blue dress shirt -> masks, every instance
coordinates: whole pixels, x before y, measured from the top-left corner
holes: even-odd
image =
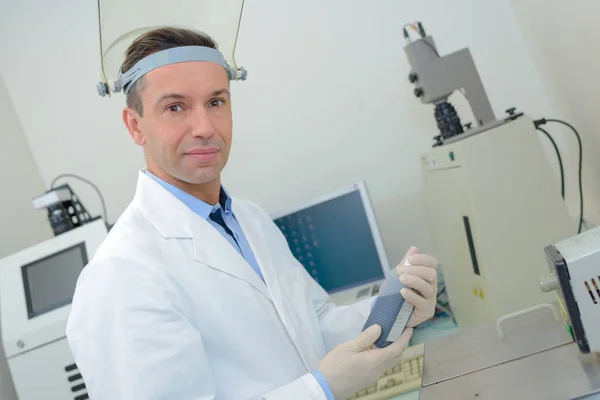
[[[199,199],[154,175],[146,170],[144,172],[186,205],[195,213],[207,221],[239,252],[258,275],[264,283],[264,279],[254,255],[248,242],[232,210],[232,200],[224,188],[221,187],[219,202],[213,206]],[[312,373],[329,400],[336,400],[328,383],[322,373],[318,369]]]
[[[221,188],[219,203],[213,206],[203,201],[175,186],[159,178],[147,171],[144,172],[170,192],[187,206],[195,213],[210,223],[242,256],[264,282],[264,279],[254,255],[248,242],[239,224],[232,211],[231,205],[232,201],[225,189]]]

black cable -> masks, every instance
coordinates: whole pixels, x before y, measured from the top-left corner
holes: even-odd
[[[553,122],[561,124],[566,126],[570,128],[576,136],[578,141],[579,153],[578,177],[579,183],[580,207],[580,215],[578,233],[581,233],[583,225],[584,219],[584,208],[583,191],[582,172],[583,154],[582,143],[581,138],[577,130],[570,124],[564,121],[557,119],[548,119],[542,118],[533,122],[536,128],[549,122]]]
[[[550,122],[559,123],[568,127],[573,131],[577,138],[579,150],[579,157],[578,174],[579,184],[580,206],[580,217],[579,224],[578,233],[581,233],[583,225],[584,211],[583,189],[582,176],[582,162],[583,154],[582,143],[581,138],[577,130],[570,124],[564,121],[557,119],[546,119],[546,122]]]
[[[538,127],[537,129],[545,134],[551,142],[554,148],[557,155],[558,160],[560,169],[561,187],[561,195],[564,200],[565,196],[565,181],[563,164],[561,155],[558,147],[556,143],[552,137],[545,129]]]
[[[74,178],[86,183],[95,189],[100,199],[106,224],[109,224],[107,211],[105,202],[101,192],[95,184],[90,181],[75,174],[69,173],[64,173],[66,174],[61,174],[54,178],[50,186],[51,190],[55,188],[55,184],[59,179],[66,178]]]

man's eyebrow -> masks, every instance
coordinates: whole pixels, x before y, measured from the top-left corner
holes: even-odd
[[[157,105],[165,100],[181,100],[187,98],[184,95],[176,93],[167,93],[159,98],[156,102]]]
[[[168,93],[163,95],[156,101],[156,105],[157,105],[166,100],[182,100],[186,99],[186,96],[178,93]],[[227,94],[229,96],[231,95],[229,90],[225,88],[217,90],[211,93],[211,96],[218,96],[223,94]]]
[[[227,95],[231,96],[230,91],[228,89],[224,88],[222,89],[217,90],[212,93],[212,96],[218,96],[223,94],[227,94]]]

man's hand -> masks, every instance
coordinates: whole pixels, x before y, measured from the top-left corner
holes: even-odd
[[[360,334],[356,339],[340,344],[327,354],[317,367],[326,379],[336,399],[346,399],[353,396],[356,392],[372,384],[388,370],[392,368],[401,361],[402,355],[410,340],[413,330],[408,327],[395,342],[384,348],[376,348],[372,346],[381,334],[381,326],[374,324]]]
[[[411,247],[406,254],[401,264],[396,267],[396,272],[399,276],[400,282],[414,290],[402,289],[401,294],[408,301],[414,305],[414,310],[407,324],[407,327],[414,327],[424,322],[433,317],[437,299],[438,284],[437,279],[437,271],[438,261],[433,257],[419,253],[417,248]],[[409,265],[404,265],[408,262]]]

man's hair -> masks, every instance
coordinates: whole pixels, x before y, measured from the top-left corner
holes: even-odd
[[[125,59],[120,69],[124,73],[134,66],[140,60],[154,53],[171,48],[185,46],[203,46],[218,49],[217,42],[205,33],[188,29],[172,27],[161,27],[147,32],[135,39],[133,43],[129,46],[125,54]],[[133,109],[142,116],[143,114],[143,107],[141,99],[141,94],[143,87],[143,77],[132,85],[126,98],[127,106]]]

